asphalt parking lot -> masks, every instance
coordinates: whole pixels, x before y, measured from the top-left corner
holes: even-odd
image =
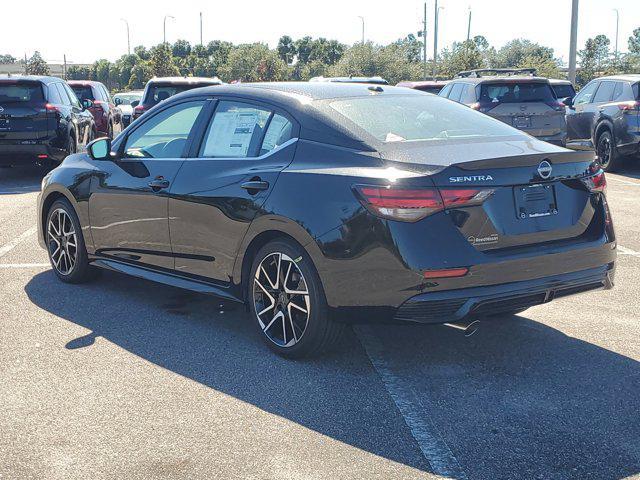
[[[74,287],[57,281],[35,236],[35,203],[41,177],[30,169],[0,169],[0,433],[0,478],[42,478],[53,479],[124,478],[389,479],[393,478],[520,479],[621,479],[640,475],[640,165],[623,173],[608,175],[608,191],[620,245],[615,290],[566,298],[516,315],[484,323],[472,338],[442,326],[359,326],[348,331],[336,350],[324,357],[306,361],[287,361],[272,355],[262,344],[243,309],[220,303],[217,299],[107,272],[92,283]]]

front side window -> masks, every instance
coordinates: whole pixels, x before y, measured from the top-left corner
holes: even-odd
[[[62,84],[64,89],[67,91],[71,104],[72,105],[76,107],[81,108],[81,105],[77,97],[74,92],[69,85],[65,83],[66,84]]]
[[[219,158],[244,158],[257,156],[264,130],[271,115],[271,111],[250,104],[232,101],[220,101],[206,133],[200,152],[200,157]],[[272,142],[278,141],[274,133]]]
[[[341,125],[347,120],[381,142],[425,141],[483,137],[522,136],[521,132],[501,122],[467,107],[438,97],[426,95],[375,95],[364,97],[358,97],[328,101],[317,101],[318,107],[324,110]]]
[[[168,108],[148,119],[130,134],[126,141],[125,148],[125,156],[131,158],[179,158],[183,154],[187,139],[204,105],[205,101],[195,101],[182,103]]]
[[[599,82],[593,82],[586,85],[578,94],[575,99],[575,105],[578,105],[590,103],[597,88]]]
[[[464,88],[464,84],[459,83],[454,85],[452,90],[449,96],[449,100],[450,99],[457,102],[460,100],[461,95]]]

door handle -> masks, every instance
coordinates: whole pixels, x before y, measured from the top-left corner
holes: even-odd
[[[170,183],[169,181],[164,179],[164,177],[160,176],[159,176],[155,178],[155,179],[148,183],[148,185],[152,190],[157,191],[163,189],[165,189],[169,187]]]
[[[251,180],[241,184],[241,188],[245,189],[249,191],[259,191],[266,190],[269,188],[269,184],[267,181],[257,180]]]

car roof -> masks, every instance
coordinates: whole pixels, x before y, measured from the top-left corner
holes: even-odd
[[[430,87],[443,87],[451,81],[449,80],[437,80],[433,81],[426,80],[422,81],[402,81],[396,84],[396,86],[401,87],[409,88]]]
[[[246,99],[267,104],[283,110],[292,116],[300,124],[301,138],[355,149],[373,151],[377,148],[346,127],[343,121],[327,113],[326,109],[319,108],[315,101],[355,98],[366,98],[372,95],[397,96],[411,96],[424,97],[424,93],[418,90],[392,86],[380,86],[352,83],[316,82],[273,82],[271,83],[250,83],[228,84],[217,86],[207,86],[186,91],[173,96],[161,104],[166,102],[183,101],[193,97],[214,96],[218,98],[231,97]]]
[[[56,77],[49,76],[29,75],[16,75],[12,74],[10,75],[0,75],[0,80],[13,80],[20,81],[18,80],[34,81],[38,81],[46,84],[58,82],[64,82],[64,80],[60,78]]]
[[[640,74],[624,74],[620,75],[616,75],[600,77],[595,80],[614,80],[623,81],[636,82],[640,81]]]
[[[370,83],[383,84],[388,85],[388,81],[383,78],[379,76],[355,76],[335,77],[331,77],[317,76],[319,77],[314,77],[309,80],[310,82],[314,82],[355,83]]]
[[[182,84],[205,83],[203,84],[219,85],[223,83],[219,78],[215,77],[154,77],[148,81],[148,84],[159,83]]]
[[[450,82],[460,82],[477,84],[488,83],[502,83],[506,82],[511,83],[531,83],[550,82],[546,77],[528,76],[509,75],[507,76],[474,77],[465,77],[455,78]]]

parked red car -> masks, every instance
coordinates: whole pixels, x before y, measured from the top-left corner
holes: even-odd
[[[74,91],[81,102],[87,100],[91,102],[88,109],[93,115],[97,129],[96,136],[114,138],[114,127],[120,123],[121,119],[121,113],[113,102],[109,93],[105,86],[101,82],[81,80],[70,80],[68,83]]]
[[[449,81],[402,81],[395,86],[410,88],[430,93],[437,95],[448,82]]]

